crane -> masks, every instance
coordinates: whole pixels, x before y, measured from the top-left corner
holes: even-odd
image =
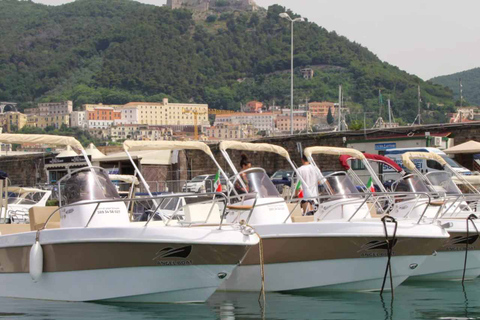
[[[208,112],[203,111],[193,110],[182,108],[182,114],[193,114],[194,124],[194,140],[198,140],[199,136],[198,135],[198,115],[208,114]]]

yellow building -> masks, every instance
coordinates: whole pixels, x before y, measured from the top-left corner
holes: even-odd
[[[7,112],[3,114],[1,114],[0,121],[1,125],[5,130],[7,132],[14,132],[23,128],[27,123],[27,117],[26,115],[19,112]]]
[[[27,117],[27,121],[26,126],[31,127],[37,127],[38,125],[38,116],[34,114],[28,114]]]
[[[173,103],[169,103],[167,99],[163,99],[163,102],[131,102],[121,107],[116,108],[117,110],[132,111],[136,111],[130,123],[153,125],[194,125],[194,113],[198,114],[198,125],[208,125],[208,104],[193,104]],[[184,111],[192,111],[193,113],[184,113]]]
[[[37,127],[44,129],[50,126],[55,128],[59,128],[63,125],[65,125],[69,128],[70,119],[70,115],[66,114],[62,114],[58,115],[42,116],[37,116]]]

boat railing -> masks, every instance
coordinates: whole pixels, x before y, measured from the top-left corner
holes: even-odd
[[[480,198],[480,194],[465,194],[461,193],[459,194],[445,194],[445,200],[446,208],[441,216],[443,218],[456,217],[461,214],[465,214],[469,215],[473,213],[477,212],[477,208],[479,204]]]
[[[338,195],[323,195],[315,197],[293,199],[288,202],[291,203],[296,202],[295,207],[291,209],[289,215],[284,222],[287,222],[302,200],[312,200],[318,203],[334,202],[336,200],[346,200],[344,201],[338,201],[330,206],[322,214],[319,220],[323,219],[329,215],[334,213],[334,210],[342,206],[349,204],[358,204],[358,206],[348,219],[347,221],[351,221],[366,204],[381,208],[380,202],[383,200],[390,201],[394,199],[403,201],[416,199],[416,201],[412,207],[404,215],[404,217],[408,217],[417,206],[417,205],[423,197],[425,201],[420,204],[425,206],[417,222],[420,223],[432,202],[432,196],[434,195],[424,192],[377,192],[373,193],[358,193]],[[382,214],[389,214],[387,210],[382,209]],[[436,220],[441,209],[440,207],[434,219]],[[388,210],[392,210],[391,206]]]
[[[168,194],[150,197],[132,198],[125,198],[107,199],[83,201],[84,202],[78,203],[78,202],[61,206],[53,211],[46,220],[44,224],[38,231],[46,229],[53,216],[58,213],[63,209],[74,207],[92,205],[96,205],[85,226],[87,229],[97,212],[101,204],[110,203],[117,203],[119,202],[130,203],[150,201],[163,200],[169,198],[188,198],[211,197],[211,199],[204,201],[200,201],[183,205],[176,209],[175,214],[167,221],[168,223],[175,217],[179,217],[178,212],[188,206],[209,203],[213,204],[205,221],[194,222],[190,223],[186,222],[183,224],[189,226],[197,224],[206,224],[211,215],[212,214],[216,204],[220,202],[224,202],[223,211],[221,217],[220,223],[218,223],[220,230],[223,223],[223,219],[227,202],[227,197],[225,194],[216,192],[210,192],[208,193],[194,194],[190,193]],[[160,204],[156,204],[155,208],[143,227],[147,227],[153,219],[155,215],[159,212],[162,202],[160,201]]]

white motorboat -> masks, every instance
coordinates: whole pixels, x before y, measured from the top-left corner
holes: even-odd
[[[116,189],[103,169],[92,166],[81,144],[75,138],[39,135],[0,134],[0,141],[6,143],[36,143],[66,145],[80,150],[85,157],[88,167],[73,171],[59,181],[59,192],[60,208],[48,212],[41,225],[31,223],[31,231],[17,232],[11,230],[12,224],[0,224],[0,296],[4,297],[72,301],[159,302],[204,302],[232,272],[252,246],[258,244],[258,237],[247,227],[200,223],[191,221],[187,224],[178,223],[168,227],[150,220],[142,223],[130,222],[126,204],[137,199],[121,199]],[[32,221],[40,222],[41,218],[32,209]],[[209,204],[214,208],[220,200],[216,199]],[[58,222],[52,222],[57,216]]]
[[[435,153],[410,152],[402,155],[403,165],[417,175],[423,177],[423,181],[439,194],[440,213],[436,210],[427,210],[422,219],[428,222],[436,218],[443,223],[452,225],[448,229],[450,237],[422,267],[415,271],[412,280],[470,280],[480,276],[480,236],[478,232],[479,225],[476,214],[472,206],[476,209],[479,197],[478,192],[470,195],[463,194],[454,182],[452,176],[457,178],[457,181],[461,181],[475,191],[477,190],[472,186],[441,157]],[[445,171],[430,172],[422,175],[415,166],[413,159],[427,159],[436,161],[443,167]]]
[[[345,176],[332,175],[324,178],[324,185],[339,191],[319,199],[321,209],[313,216],[298,216],[298,205],[287,204],[280,195],[262,168],[252,168],[242,172],[248,183],[250,194],[234,196],[231,198],[241,198],[240,202],[230,204],[226,220],[231,223],[243,221],[253,226],[262,239],[264,256],[265,278],[265,290],[270,291],[313,290],[349,290],[368,291],[381,290],[385,282],[387,264],[391,255],[391,272],[394,283],[385,285],[385,290],[397,286],[409,277],[448,237],[448,233],[442,228],[435,224],[397,223],[383,222],[377,218],[373,218],[368,207],[364,205],[364,199]],[[260,289],[259,277],[260,263],[257,252],[252,250],[228,280],[220,286],[220,290],[241,291],[255,291]],[[240,176],[227,152],[228,149],[264,152],[273,152],[285,158],[301,179],[286,150],[278,146],[266,144],[255,144],[232,141],[223,141],[220,145],[220,149],[236,178]],[[304,152],[309,156],[321,150],[308,148]],[[330,148],[330,152],[343,151],[336,148]]]
[[[405,153],[402,163],[411,173],[405,174],[391,185],[392,191],[408,192],[404,195],[400,193],[388,193],[383,199],[390,203],[390,206],[384,206],[384,211],[398,219],[414,219],[427,223],[431,223],[435,220],[444,225],[449,225],[448,231],[451,237],[413,273],[409,280],[453,280],[472,279],[480,275],[479,255],[480,251],[476,250],[478,235],[473,225],[474,221],[470,219],[470,233],[467,237],[466,220],[473,212],[465,200],[464,196],[452,180],[451,175],[446,171],[438,171],[429,173],[425,175],[420,172],[411,159],[425,159],[434,160],[440,163],[442,167],[449,164],[435,153]],[[370,156],[349,155],[340,157],[340,161],[357,183],[363,184],[361,180],[347,164],[347,160],[354,159],[362,162],[379,189],[385,194],[387,191],[369,162],[374,161],[400,173],[403,169],[389,159],[378,155]],[[467,263],[465,269],[465,253],[467,242],[469,246]],[[372,199],[380,198],[377,193],[372,193]],[[406,194],[413,194],[414,195],[407,198]],[[371,191],[363,186],[366,192]],[[423,196],[428,193],[427,197]]]
[[[48,190],[44,190],[36,188],[10,186],[3,190],[4,194],[3,193],[4,204],[1,209],[0,217],[0,221],[4,223],[6,222],[11,223],[29,223],[29,209],[33,207],[44,207],[52,192]],[[1,195],[0,199],[2,199]]]

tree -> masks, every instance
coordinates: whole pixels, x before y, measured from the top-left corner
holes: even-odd
[[[329,107],[327,117],[327,122],[330,126],[331,125],[334,123],[334,119],[331,111],[331,107]]]

